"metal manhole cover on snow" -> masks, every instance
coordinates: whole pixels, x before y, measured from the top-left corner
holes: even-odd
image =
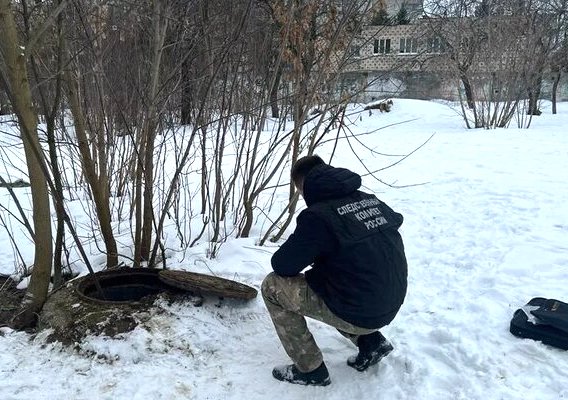
[[[231,280],[214,276],[192,272],[176,270],[163,270],[159,272],[159,278],[165,283],[172,286],[202,294],[210,294],[225,297],[244,299],[249,300],[255,298],[257,294],[257,290],[247,285]]]

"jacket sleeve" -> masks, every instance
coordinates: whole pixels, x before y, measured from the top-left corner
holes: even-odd
[[[294,276],[300,273],[304,269],[314,263],[317,257],[329,252],[333,246],[334,238],[324,221],[313,214],[304,210],[297,218],[297,225],[295,230],[290,236],[274,254],[271,260],[272,267],[275,273],[282,276]]]

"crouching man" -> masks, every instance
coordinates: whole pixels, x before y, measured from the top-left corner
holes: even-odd
[[[378,330],[393,321],[404,300],[407,287],[407,266],[402,238],[398,231],[403,221],[403,217],[373,195],[359,191],[362,177],[346,169],[329,166],[319,156],[308,156],[298,160],[292,169],[292,179],[308,207],[299,214],[295,231],[272,256],[273,271],[262,282],[262,294],[280,340],[294,364],[273,368],[273,377],[279,380],[304,385],[329,385],[331,381],[321,352],[307,326],[305,317],[313,318],[334,327],[358,347],[358,354],[348,359],[347,364],[358,371],[364,371],[379,361],[393,350],[392,346]],[[311,265],[305,274],[300,272]]]

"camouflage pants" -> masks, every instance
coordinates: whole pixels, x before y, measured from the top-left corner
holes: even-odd
[[[373,333],[377,329],[369,329],[358,327],[341,319],[331,312],[324,302],[308,285],[303,274],[292,277],[282,277],[271,272],[264,280],[262,284],[262,295],[275,327],[277,333],[286,352],[301,372],[308,372],[314,370],[322,363],[323,357],[321,352],[308,328],[304,317],[308,317],[325,323],[336,328],[343,335],[356,344],[358,336]]]

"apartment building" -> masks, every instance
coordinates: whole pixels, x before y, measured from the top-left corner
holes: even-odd
[[[391,16],[395,15],[403,4],[412,16],[410,23],[401,25],[370,25],[365,27],[355,42],[351,45],[349,62],[343,69],[343,89],[356,94],[359,101],[370,101],[390,97],[402,97],[422,99],[438,99],[457,100],[460,96],[460,85],[456,62],[450,59],[446,42],[437,34],[431,19],[422,16],[422,0],[412,1],[391,0],[386,2],[385,6]],[[470,73],[475,79],[486,80],[491,74],[496,62],[505,62],[507,54],[496,55],[487,50],[485,54],[480,53],[471,66]],[[542,84],[542,98],[549,98],[553,81],[552,74],[545,74]],[[561,81],[558,100],[568,100],[568,80],[564,77]],[[452,35],[450,30],[444,35]],[[456,24],[449,24],[451,29]]]
[[[443,39],[433,34],[429,34],[428,28],[422,20],[417,20],[410,24],[390,26],[367,26],[351,48],[349,61],[343,69],[344,87],[352,93],[360,92],[359,101],[368,101],[388,97],[405,97],[422,99],[441,98],[455,98],[455,75],[452,70],[453,66],[446,54]]]

